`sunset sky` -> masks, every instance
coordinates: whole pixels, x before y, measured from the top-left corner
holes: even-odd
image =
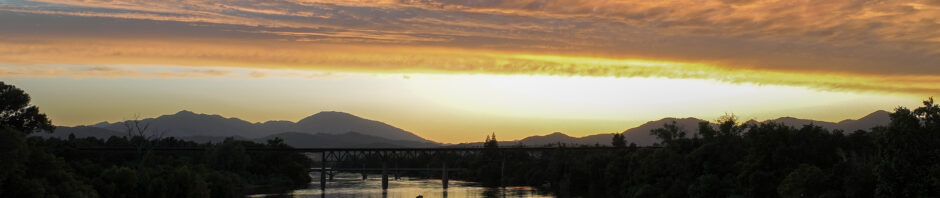
[[[619,132],[662,117],[694,117],[709,120],[732,113],[741,118],[763,120],[786,116],[829,121],[858,118],[877,110],[891,110],[899,106],[915,107],[926,97],[940,95],[940,1],[754,0],[654,1],[532,0],[263,0],[259,1],[113,0],[0,0],[0,80],[24,89],[55,124],[69,126],[171,114],[181,110],[239,118],[256,123],[274,119],[295,121],[320,111],[341,111],[394,125],[431,140],[450,143],[481,141],[487,134],[496,133],[503,141],[559,131],[574,136]]]

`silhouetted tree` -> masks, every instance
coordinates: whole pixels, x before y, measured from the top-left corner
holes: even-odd
[[[619,133],[615,133],[612,138],[612,145],[615,147],[621,148],[626,147],[626,142],[625,137],[623,134]]]
[[[876,189],[877,196],[887,197],[935,197],[940,195],[940,159],[940,146],[940,132],[937,127],[940,122],[940,109],[933,102],[932,98],[923,102],[924,106],[913,111],[902,107],[896,109],[895,113],[891,113],[891,123],[881,134],[879,141],[881,161],[875,169],[875,174],[879,180]]]
[[[491,134],[493,135],[488,135],[486,138],[484,145],[484,148],[498,148],[498,142],[496,139],[495,133]]]
[[[172,138],[162,138],[162,134],[137,119],[126,122],[127,136],[113,136],[104,140],[91,137],[77,139],[73,134],[66,139],[29,137],[25,131],[51,130],[51,122],[33,106],[27,106],[29,97],[18,88],[0,83],[0,92],[3,121],[0,127],[0,197],[243,197],[249,187],[261,187],[288,190],[308,185],[310,180],[307,170],[311,163],[310,159],[301,154],[293,152],[245,152],[245,147],[289,148],[281,139],[274,139],[264,144],[230,139],[218,144],[199,144]],[[207,152],[163,153],[150,151],[155,145],[206,148]],[[75,147],[137,147],[137,153],[79,151]]]
[[[246,154],[246,150],[244,146],[233,139],[232,137],[227,138],[221,143],[215,146],[209,151],[208,160],[210,167],[219,170],[223,170],[236,173],[245,173],[247,169],[250,160],[248,155]]]
[[[133,117],[135,118],[123,122],[127,136],[132,144],[133,144],[136,150],[138,158],[138,168],[146,163],[153,150],[164,136],[164,132],[151,128],[150,123],[145,123],[140,120],[138,115]]]
[[[914,114],[923,120],[924,124],[924,127],[935,132],[940,132],[940,124],[940,106],[934,103],[933,97],[931,97],[927,100],[923,101],[924,106],[918,108],[913,111]]]
[[[39,112],[38,107],[29,105],[31,99],[28,94],[12,85],[8,85],[0,80],[0,127],[6,127],[26,133],[30,133],[38,131],[43,131],[52,132],[55,128],[45,114]]]
[[[779,196],[785,198],[812,197],[816,197],[819,195],[822,181],[824,176],[822,170],[815,166],[806,164],[801,164],[798,168],[789,173],[781,182],[777,189]]]
[[[677,125],[676,120],[669,123],[665,123],[663,127],[651,130],[650,134],[655,136],[660,139],[662,144],[665,145],[671,144],[675,139],[685,138],[686,132]]]
[[[718,122],[719,128],[717,135],[726,137],[735,136],[739,136],[743,131],[747,127],[738,122],[737,117],[733,114],[728,114],[730,115],[725,115],[719,118],[717,122]]]

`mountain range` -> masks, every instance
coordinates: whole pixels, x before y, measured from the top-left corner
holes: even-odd
[[[859,130],[869,130],[876,126],[884,126],[890,123],[890,112],[879,110],[865,116],[856,120],[848,119],[838,122],[831,122],[785,117],[759,122],[755,120],[749,120],[744,122],[748,124],[754,124],[768,122],[773,122],[795,127],[800,127],[804,125],[811,124],[832,130],[838,129],[848,132]],[[697,118],[664,118],[659,120],[647,122],[639,126],[628,129],[622,132],[628,142],[637,144],[639,146],[649,146],[659,142],[657,138],[649,133],[651,130],[662,127],[666,124],[675,121],[677,126],[686,132],[688,137],[696,136],[698,129],[698,123],[707,121]],[[536,146],[557,143],[561,143],[579,145],[610,145],[614,133],[590,135],[581,137],[572,137],[560,132],[555,132],[550,134],[542,136],[531,136],[519,140],[505,141],[499,141],[500,145],[519,145]],[[462,146],[481,145],[483,142],[474,142],[470,143],[463,143],[455,146]],[[717,128],[717,124],[711,123],[711,126]]]
[[[306,148],[338,146],[353,147],[403,147],[420,147],[439,146],[439,144],[416,135],[408,131],[377,121],[365,119],[348,113],[331,111],[320,112],[295,122],[287,121],[269,121],[262,123],[253,123],[236,118],[226,118],[219,115],[200,114],[184,110],[174,114],[139,120],[140,125],[146,125],[152,131],[164,137],[174,137],[199,142],[215,142],[220,141],[227,137],[232,137],[236,139],[262,141],[278,137],[284,139],[286,143],[293,146]],[[104,122],[87,126],[78,126],[72,127],[60,126],[52,133],[42,133],[37,136],[65,138],[71,133],[80,138],[87,137],[107,138],[113,136],[126,136],[128,132],[127,125],[133,122],[129,120],[115,123]]]
[[[280,138],[291,146],[303,148],[322,148],[363,147],[367,148],[398,147],[479,146],[482,142],[463,143],[454,145],[447,145],[428,140],[407,131],[382,122],[367,119],[343,112],[328,111],[320,112],[302,119],[297,122],[285,121],[269,121],[262,123],[253,123],[236,118],[227,118],[217,115],[200,114],[184,110],[174,114],[139,120],[140,124],[149,124],[150,128],[166,137],[174,137],[199,142],[217,142],[232,136],[236,139],[263,142],[269,139]],[[877,111],[856,120],[849,119],[838,122],[830,122],[784,117],[762,122],[774,122],[796,127],[812,124],[829,129],[837,129],[845,131],[868,130],[875,126],[886,125],[890,122],[888,111]],[[695,118],[663,118],[623,131],[627,141],[642,146],[651,145],[659,141],[648,132],[653,129],[659,128],[668,123],[674,122],[689,134],[690,138],[698,132],[698,123],[706,121]],[[556,143],[562,143],[576,145],[609,145],[614,133],[592,135],[581,137],[572,137],[560,132],[556,132],[541,136],[531,136],[519,140],[501,141],[500,145],[516,145],[539,146]],[[40,133],[36,136],[65,138],[72,134],[79,138],[88,137],[107,138],[113,136],[127,136],[126,121],[113,123],[104,122],[92,125],[68,127],[60,126],[52,133]],[[756,124],[761,122],[750,120],[744,123]]]

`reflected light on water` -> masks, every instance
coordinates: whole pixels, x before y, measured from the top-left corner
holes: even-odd
[[[328,182],[325,192],[320,190],[319,175],[313,173],[314,180],[307,189],[301,189],[291,192],[292,197],[328,197],[351,198],[370,198],[374,197],[389,198],[413,198],[420,195],[426,198],[443,197],[524,197],[528,198],[545,197],[553,197],[551,194],[528,187],[512,187],[498,188],[484,187],[477,183],[457,180],[450,180],[448,189],[444,190],[440,179],[427,179],[407,177],[402,177],[398,180],[394,180],[393,176],[389,174],[389,188],[383,193],[381,186],[381,174],[370,174],[368,179],[362,181],[360,173],[340,173],[335,176],[333,181]]]

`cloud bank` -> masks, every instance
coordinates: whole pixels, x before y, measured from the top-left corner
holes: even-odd
[[[227,1],[49,0],[0,1],[0,65],[23,65],[77,64],[82,65],[137,64],[164,64],[198,66],[221,66],[383,72],[419,72],[654,77],[710,79],[739,83],[777,84],[805,86],[823,89],[940,94],[940,34],[940,2],[924,0],[896,1],[856,1],[852,0],[810,1],[711,0],[690,2],[676,1],[501,0],[433,0],[411,1],[404,0],[344,1],[321,0]]]

